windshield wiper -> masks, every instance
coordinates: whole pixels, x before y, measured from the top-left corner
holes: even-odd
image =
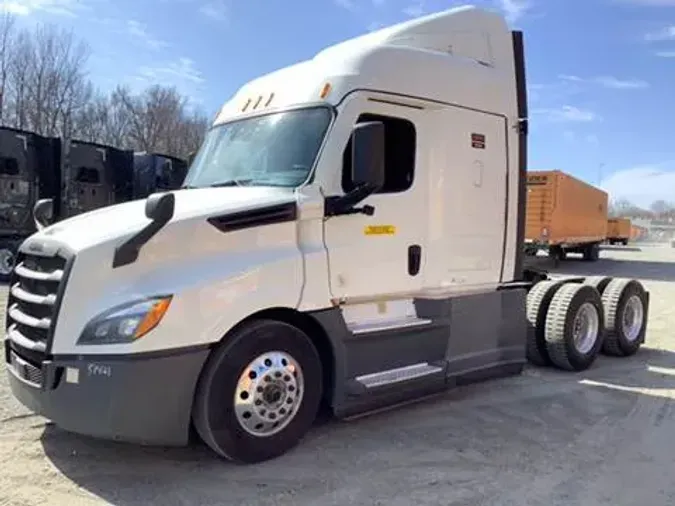
[[[234,179],[216,183],[214,183],[207,186],[213,188],[224,187],[231,187],[244,185],[252,182],[253,181],[252,177],[247,179]]]
[[[189,189],[210,188],[227,187],[231,187],[248,184],[254,180],[249,178],[250,179],[239,179],[235,180],[233,179],[202,186],[203,185],[184,185],[179,188],[183,189]]]

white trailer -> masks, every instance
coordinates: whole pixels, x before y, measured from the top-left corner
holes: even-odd
[[[471,382],[521,373],[527,360],[574,371],[589,368],[600,351],[623,356],[635,353],[645,338],[649,296],[637,281],[603,278],[541,281],[523,267],[527,118],[522,33],[510,31],[499,14],[464,6],[397,25],[329,47],[311,59],[246,83],[222,108],[192,164],[183,189],[93,211],[43,228],[22,243],[10,284],[5,343],[11,391],[23,404],[69,431],[105,438],[160,445],[186,445],[193,430],[219,455],[241,462],[256,462],[279,456],[299,442],[323,404],[338,417],[349,417]]]

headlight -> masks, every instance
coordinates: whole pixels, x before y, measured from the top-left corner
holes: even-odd
[[[78,339],[77,344],[118,344],[132,342],[144,336],[158,325],[167,311],[173,296],[163,296],[150,298],[118,306],[99,315],[89,322]]]

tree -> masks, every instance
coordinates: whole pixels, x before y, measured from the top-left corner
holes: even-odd
[[[11,65],[13,60],[15,25],[15,18],[8,13],[4,13],[0,18],[0,125],[4,119],[5,103],[5,99],[7,92],[7,87]]]
[[[207,119],[203,114],[190,110],[187,97],[181,95],[175,88],[157,85],[135,94],[127,87],[119,86],[107,95],[96,90],[85,69],[90,51],[85,43],[76,39],[72,32],[61,30],[49,25],[39,25],[31,31],[15,29],[14,17],[7,14],[0,18],[0,123],[44,135],[71,138],[114,146],[120,148],[159,153],[183,157],[198,148],[208,125]]]
[[[673,211],[673,204],[670,203],[664,200],[656,200],[651,204],[650,209],[657,217],[661,217],[667,215]]]
[[[629,218],[643,217],[650,213],[624,198],[620,198],[614,201],[610,201],[608,212],[609,217],[631,217]]]

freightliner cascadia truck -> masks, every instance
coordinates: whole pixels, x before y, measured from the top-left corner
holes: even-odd
[[[522,33],[510,30],[499,14],[464,6],[396,25],[326,48],[311,59],[248,82],[223,106],[193,161],[182,189],[92,211],[42,228],[21,244],[10,284],[5,339],[6,361],[12,393],[27,407],[71,432],[144,444],[183,445],[196,434],[220,456],[247,464],[283,455],[303,438],[322,406],[343,419],[437,393],[457,385],[521,373],[527,360],[575,372],[590,367],[600,352],[622,356],[634,354],[644,341],[650,294],[635,280],[606,278],[545,280],[523,269],[527,118]]]

